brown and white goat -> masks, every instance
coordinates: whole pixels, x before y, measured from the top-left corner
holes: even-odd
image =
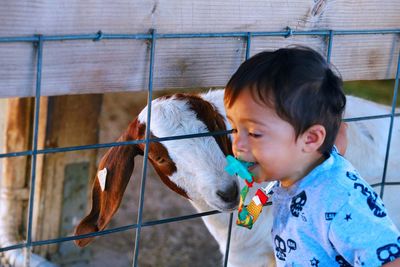
[[[162,181],[171,189],[189,200],[199,212],[212,210],[229,211],[235,210],[238,204],[239,188],[243,187],[243,181],[227,174],[224,170],[226,154],[231,154],[231,141],[225,134],[214,136],[156,142],[151,142],[149,148],[149,159]],[[223,105],[223,90],[215,90],[201,95],[178,94],[153,100],[150,125],[152,137],[166,137],[226,130],[229,129]],[[92,209],[89,215],[82,220],[76,229],[76,235],[85,234],[99,231],[105,228],[118,208],[134,167],[134,156],[144,154],[144,144],[112,147],[103,157],[98,167],[99,172],[106,168],[107,172],[104,186],[95,178],[92,196]],[[382,174],[382,168],[377,167],[384,160],[387,136],[387,123],[379,119],[369,122],[361,121],[348,124],[348,147],[346,155],[367,179],[371,183],[376,183]],[[228,266],[268,266],[274,264],[270,232],[272,221],[270,210],[266,207],[252,230],[234,226],[232,230]],[[230,212],[226,212],[217,215],[202,217],[208,229],[218,243],[222,254],[225,252]],[[365,116],[367,112],[388,113],[389,108],[354,97],[348,97],[347,117]],[[117,141],[124,141],[145,139],[147,108],[144,108],[138,116]],[[394,132],[391,157],[399,164],[399,133],[400,129],[398,125]],[[93,238],[76,240],[78,246],[86,246]],[[388,172],[388,178],[394,178],[394,170]],[[237,216],[236,210],[233,216]]]

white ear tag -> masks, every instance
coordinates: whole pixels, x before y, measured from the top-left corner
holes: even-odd
[[[106,180],[107,173],[107,169],[105,168],[101,170],[100,170],[97,175],[98,177],[98,181],[99,179],[100,186],[103,192],[105,190]]]

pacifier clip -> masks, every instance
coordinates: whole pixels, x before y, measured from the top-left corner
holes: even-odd
[[[237,225],[251,229],[262,211],[263,206],[265,206],[270,198],[271,194],[271,190],[277,182],[275,181],[270,182],[267,186],[263,188],[259,188],[254,196],[250,202],[247,206],[244,203],[250,188],[253,186],[254,182],[253,175],[247,170],[253,163],[242,161],[230,155],[226,156],[227,164],[224,170],[231,175],[235,175],[243,179],[244,179],[246,185],[241,189],[240,196],[240,200],[238,210],[238,217],[236,221]]]

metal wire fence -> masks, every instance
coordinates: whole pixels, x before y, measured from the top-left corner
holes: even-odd
[[[153,30],[146,34],[108,34],[100,31],[94,34],[68,35],[52,36],[39,35],[24,37],[0,37],[0,43],[9,43],[28,42],[36,46],[36,85],[32,150],[18,151],[0,154],[0,158],[24,156],[31,156],[31,174],[26,241],[13,245],[0,248],[0,252],[24,248],[28,251],[26,257],[29,257],[32,247],[71,241],[78,239],[103,235],[135,229],[136,231],[133,266],[138,266],[138,262],[140,235],[142,228],[217,214],[220,211],[212,211],[152,221],[143,221],[143,210],[149,147],[149,143],[164,141],[227,134],[226,131],[156,138],[150,138],[151,110],[151,104],[153,89],[154,60],[156,55],[156,45],[158,39],[207,38],[230,38],[235,37],[242,38],[246,45],[245,60],[250,56],[252,39],[258,37],[287,37],[299,35],[326,37],[327,49],[326,59],[330,62],[334,43],[334,37],[340,35],[400,34],[400,29],[362,30],[337,30],[295,31],[288,27],[285,31],[265,32],[242,32],[208,33],[160,34]],[[41,93],[43,45],[45,42],[62,41],[92,40],[96,41],[117,39],[122,40],[146,40],[150,42],[150,56],[147,103],[149,107],[147,115],[148,127],[146,127],[145,139],[125,142],[115,142],[99,144],[42,149],[38,149],[38,131]],[[35,195],[36,165],[37,155],[82,150],[106,148],[117,146],[133,145],[134,144],[145,144],[137,223],[109,229],[94,233],[77,236],[71,236],[44,240],[32,241],[33,204]],[[396,113],[396,104],[399,86],[400,52],[397,59],[397,68],[391,109],[391,113],[378,115],[344,119],[348,121],[371,120],[375,119],[388,118],[390,122],[384,167],[381,182],[371,186],[380,188],[380,196],[383,197],[385,186],[400,185],[400,182],[386,182],[386,175],[394,122],[395,117],[400,116],[400,113]],[[230,225],[227,231],[228,239],[224,263],[226,267],[229,254],[230,237],[233,219],[231,214]]]

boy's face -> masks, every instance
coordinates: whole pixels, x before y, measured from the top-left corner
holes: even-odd
[[[234,155],[242,160],[255,163],[256,164],[248,169],[254,176],[256,182],[276,180],[280,180],[283,186],[291,184],[304,175],[304,170],[302,170],[302,147],[301,142],[297,142],[294,129],[289,123],[281,119],[276,113],[274,109],[255,101],[252,96],[250,90],[244,90],[239,95],[231,107],[226,108],[227,117],[233,129],[233,149]]]

